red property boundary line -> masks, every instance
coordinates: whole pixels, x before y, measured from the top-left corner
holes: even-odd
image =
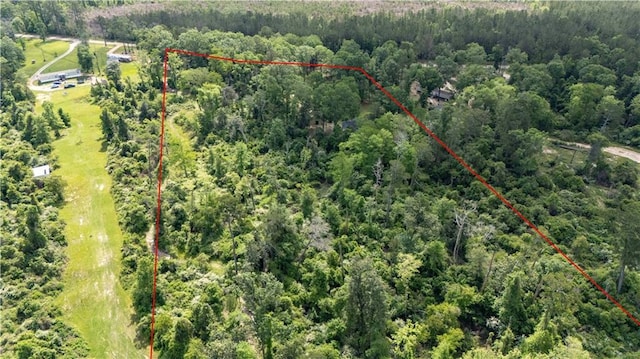
[[[636,324],[640,327],[640,321],[635,317],[601,286],[581,267],[559,248],[556,244],[525,216],[509,201],[491,185],[433,132],[368,73],[361,67],[328,64],[280,61],[271,61],[238,59],[200,53],[170,48],[165,48],[163,70],[163,84],[159,165],[157,191],[156,232],[154,248],[154,266],[151,323],[150,352],[150,358],[153,358],[154,329],[155,317],[157,271],[158,263],[158,246],[160,231],[161,197],[162,167],[165,125],[168,60],[168,54],[173,53],[229,62],[236,64],[297,66],[302,67],[339,69],[360,72],[376,87],[381,91],[447,152],[492,193],[507,207],[528,226],[542,238],[573,267],[608,299]]]

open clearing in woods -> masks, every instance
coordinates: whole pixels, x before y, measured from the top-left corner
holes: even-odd
[[[64,111],[70,114],[72,125],[60,140],[54,141],[54,153],[58,157],[61,168],[54,171],[66,181],[66,205],[61,211],[61,217],[67,223],[65,233],[68,243],[68,263],[63,277],[64,289],[56,301],[64,314],[64,319],[78,330],[91,349],[91,356],[97,358],[142,358],[145,351],[136,349],[134,345],[134,331],[130,318],[133,313],[129,297],[120,285],[118,278],[123,237],[118,224],[114,203],[110,193],[111,179],[106,170],[107,153],[101,150],[100,107],[89,103],[89,86],[85,85],[65,91],[57,91],[47,94],[55,109],[62,107]],[[41,111],[42,102],[38,100],[38,111]]]

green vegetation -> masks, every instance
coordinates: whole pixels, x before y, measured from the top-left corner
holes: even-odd
[[[139,80],[138,71],[139,63],[133,62],[129,62],[131,63],[124,63],[120,64],[121,72],[121,76],[125,79],[129,77],[133,80],[135,81]]]
[[[117,224],[116,209],[110,195],[111,180],[104,168],[107,156],[101,149],[101,133],[98,126],[100,109],[89,101],[89,86],[81,86],[65,94],[54,91],[50,100],[65,111],[71,118],[71,127],[60,140],[54,142],[54,154],[58,159],[60,168],[57,172],[68,184],[65,190],[67,203],[60,213],[60,218],[66,223],[65,235],[69,242],[67,253],[68,261],[63,278],[64,289],[56,302],[64,314],[63,318],[77,329],[88,344],[92,356],[96,358],[135,357],[143,355],[135,348],[129,318],[131,301],[117,280],[120,267],[120,249],[122,245],[122,234]]]
[[[596,356],[609,357],[634,353],[640,346],[634,325],[554,252],[529,233],[524,224],[476,182],[456,162],[358,73],[275,66],[248,66],[170,54],[168,113],[160,250],[170,255],[160,261],[155,349],[170,357],[189,357],[190,352],[229,358],[248,352],[250,357],[279,358],[308,356],[374,358],[471,356],[483,349],[488,357]],[[527,56],[515,48],[504,54],[512,80],[503,79],[483,47],[473,42],[457,52],[445,48],[437,60],[421,65],[413,44],[387,41],[369,53],[348,39],[333,53],[316,36],[277,35],[252,37],[217,31],[185,31],[176,37],[160,26],[138,32],[138,47],[151,61],[140,71],[140,82],[122,81],[119,68],[109,68],[109,85],[92,88],[92,95],[103,106],[102,127],[109,144],[116,202],[124,204],[119,221],[132,238],[125,242],[123,281],[132,289],[140,341],[148,337],[149,307],[147,282],[151,261],[144,247],[144,236],[154,217],[154,188],[149,188],[158,166],[157,143],[149,141],[158,135],[163,48],[172,47],[241,58],[313,61],[364,67],[554,240],[630,308],[634,308],[637,273],[633,258],[640,250],[628,236],[640,210],[630,204],[637,200],[638,166],[628,161],[607,159],[600,149],[636,123],[612,90],[588,81],[612,81],[584,70],[585,83],[571,77],[573,60],[568,57],[543,64],[525,63]],[[458,87],[455,100],[433,107],[426,96],[447,81]],[[545,140],[550,134],[567,139],[586,139],[593,149],[576,152]],[[615,315],[616,326],[604,327],[603,315]],[[408,93],[417,81],[422,92]],[[548,100],[566,89],[568,96]],[[223,273],[210,269],[221,262]]]
[[[63,312],[53,301],[63,288],[62,275],[66,262],[65,249],[67,242],[64,223],[58,210],[65,202],[65,181],[57,172],[60,166],[51,152],[53,138],[61,135],[70,124],[69,115],[49,102],[45,103],[41,116],[33,112],[35,98],[23,82],[16,82],[16,72],[24,63],[24,55],[20,47],[8,37],[3,37],[1,44],[2,63],[0,129],[0,211],[2,215],[0,264],[3,289],[0,317],[2,330],[0,336],[3,358],[73,358],[86,357],[89,353],[87,344],[72,327],[62,320]],[[52,172],[50,176],[33,179],[32,167],[49,165]]]
[[[54,40],[48,40],[43,43],[42,40],[36,39],[22,39],[19,41],[24,41],[25,47],[24,53],[25,59],[25,66],[20,69],[19,74],[22,74],[29,78],[41,67],[69,49],[69,42]],[[31,64],[34,59],[35,63]]]
[[[639,327],[619,310],[407,117],[360,73],[334,69],[241,64],[170,54],[168,66],[165,146],[159,149],[164,49],[169,47],[236,58],[327,63],[363,67],[544,232],[637,318],[640,287],[640,166],[626,159],[605,155],[604,148],[621,143],[633,149],[640,146],[640,49],[637,31],[638,3],[531,3],[527,11],[467,9],[453,5],[425,11],[362,14],[356,5],[337,4],[341,11],[330,15],[296,4],[286,11],[237,12],[205,3],[179,11],[172,2],[151,5],[148,12],[131,11],[137,4],[93,21],[103,36],[136,42],[139,64],[111,63],[103,69],[108,81],[96,86],[56,93],[33,114],[34,95],[14,76],[25,56],[9,37],[3,43],[2,125],[10,135],[2,144],[2,205],[13,219],[0,229],[10,244],[2,252],[3,278],[12,294],[2,312],[8,356],[60,356],[109,355],[100,339],[107,338],[109,311],[131,312],[131,317],[112,317],[140,349],[149,346],[153,261],[150,249],[156,217],[156,184],[161,150],[164,154],[154,349],[160,358],[592,358],[634,358],[640,350]],[[99,302],[112,292],[117,299],[92,317],[73,301],[89,300],[72,274],[95,276]],[[40,187],[28,177],[30,165],[53,161],[55,170],[70,179],[66,189],[54,176]],[[43,3],[8,5],[1,15],[15,30],[23,19],[16,10],[38,14]],[[72,244],[67,273],[62,277],[65,241]],[[122,341],[117,356],[142,354]],[[57,212],[64,199],[78,202],[77,210]],[[48,31],[56,25],[35,21],[23,26]],[[80,324],[80,314],[91,317],[95,329]],[[445,87],[452,93],[439,98],[431,91]],[[577,151],[569,142],[589,143],[589,148]],[[60,320],[64,318],[77,327],[83,339]],[[51,321],[58,324],[52,333],[41,333]],[[64,16],[70,14],[71,6],[56,6]],[[50,337],[70,338],[58,347]]]
[[[61,71],[80,67],[78,56],[78,46],[72,52],[46,69],[46,73]],[[106,64],[106,55],[111,47],[105,47],[101,45],[91,44],[89,46],[91,55],[93,56],[93,72],[98,73],[98,68],[104,71]],[[98,60],[96,64],[96,56]]]

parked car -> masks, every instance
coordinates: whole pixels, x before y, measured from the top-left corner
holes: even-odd
[[[53,83],[51,87],[53,89],[59,88],[60,86],[60,84],[54,83]]]
[[[61,82],[57,80],[53,82],[53,85],[60,85],[61,83]]]
[[[64,83],[64,87],[65,89],[69,88],[72,88],[76,86],[74,83],[66,83],[65,85]]]

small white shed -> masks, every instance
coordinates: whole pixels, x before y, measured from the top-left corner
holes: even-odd
[[[48,165],[42,165],[44,166],[40,166],[32,168],[33,176],[33,178],[40,178],[48,176],[51,172],[50,166]]]

